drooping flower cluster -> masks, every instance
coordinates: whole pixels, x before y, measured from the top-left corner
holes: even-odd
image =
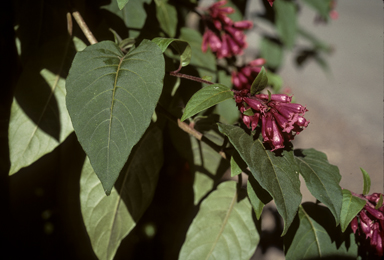
[[[379,209],[375,209],[375,207],[379,201],[380,197],[380,193],[375,193],[366,196],[362,195],[361,196],[366,198],[369,201],[367,203],[357,216],[351,221],[351,228],[355,234],[358,229],[358,234],[361,235],[365,234],[365,239],[370,239],[370,245],[375,251],[378,256],[383,256],[384,230],[384,204]],[[359,221],[360,223],[360,230],[359,227]]]
[[[245,89],[250,89],[253,82],[256,77],[260,71],[261,70],[261,66],[265,64],[265,59],[261,58],[252,61],[246,65],[239,68],[235,71],[232,72],[232,76],[231,80],[233,85],[238,89],[240,90]]]
[[[202,51],[205,53],[210,45],[211,50],[216,53],[217,58],[229,57],[243,54],[243,49],[247,48],[246,37],[243,31],[252,27],[253,23],[250,21],[241,21],[235,22],[227,16],[235,11],[232,7],[223,7],[227,2],[226,0],[222,0],[215,3],[208,8],[208,15],[204,15],[202,18],[205,24],[205,30],[202,43]]]
[[[273,151],[277,149],[284,148],[284,142],[292,140],[296,134],[299,134],[310,122],[303,117],[306,111],[308,111],[305,107],[299,104],[291,103],[292,97],[282,94],[271,94],[270,99],[268,94],[257,94],[252,97],[247,88],[240,91],[234,91],[236,103],[241,113],[241,117],[245,125],[253,130],[256,128],[261,119],[261,132],[265,143],[269,143]]]

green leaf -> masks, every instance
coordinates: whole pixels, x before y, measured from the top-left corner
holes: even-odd
[[[285,223],[282,235],[286,233],[295,216],[301,201],[300,184],[298,169],[292,152],[283,151],[282,156],[277,156],[271,151],[265,150],[261,138],[255,140],[242,129],[240,127],[221,124],[219,123],[219,130],[227,136],[242,158],[247,164],[257,182],[271,195],[275,202],[278,211]]]
[[[299,207],[298,217],[293,224],[284,240],[286,251],[286,260],[301,260],[324,259],[357,259],[357,246],[353,232],[350,229],[350,232],[342,233],[340,229],[334,227],[335,223],[332,219],[332,216],[326,207],[325,207],[311,203],[306,203]]]
[[[28,166],[46,154],[50,153],[61,143],[62,143],[73,130],[69,115],[66,108],[65,99],[66,92],[65,87],[65,80],[60,75],[67,72],[68,67],[65,66],[65,60],[74,55],[76,50],[70,47],[73,42],[76,49],[81,49],[85,44],[76,37],[72,42],[71,39],[56,39],[57,41],[50,42],[42,48],[40,52],[26,64],[26,68],[21,75],[16,87],[15,96],[12,103],[8,134],[11,166],[9,172],[10,176],[22,168]],[[55,71],[46,70],[46,67],[49,67]]]
[[[186,239],[180,251],[179,259],[240,259],[248,260],[254,253],[259,241],[259,236],[252,219],[251,206],[246,198],[237,203],[238,195],[237,197],[236,183],[232,181],[228,181],[219,185],[216,191],[212,192],[202,203],[199,211],[193,221],[187,233]]]
[[[273,6],[275,11],[275,18],[276,28],[279,35],[282,41],[287,47],[288,49],[292,48],[295,42],[297,27],[297,16],[295,3],[290,1],[276,1]]]
[[[240,116],[240,112],[236,105],[236,103],[234,99],[229,99],[219,103],[215,108],[215,113],[216,113],[220,115],[220,122],[222,122],[226,124],[234,124],[238,120]],[[218,79],[219,83],[224,85],[226,86],[230,86],[232,85],[231,80],[231,75],[227,75],[225,71],[219,69],[218,74]]]
[[[328,53],[331,52],[332,48],[327,44],[316,38],[313,34],[306,30],[302,28],[298,28],[297,31],[298,34],[312,43],[316,49],[319,49]]]
[[[202,35],[198,31],[190,28],[183,27],[181,30],[180,39],[184,40],[189,43],[192,49],[192,55],[190,65],[194,66],[199,73],[200,77],[207,76],[212,76],[212,82],[216,82],[216,58],[214,54],[208,49],[205,53],[201,51]]]
[[[260,71],[255,79],[252,84],[250,94],[253,95],[263,90],[268,84],[268,78],[264,67],[262,67],[261,71]]]
[[[353,196],[349,190],[344,189],[342,190],[343,196],[343,201],[340,219],[340,223],[342,231],[342,232],[346,232],[345,231],[349,225],[349,224],[354,217],[362,210],[366,203],[366,201],[357,197]]]
[[[161,29],[169,36],[171,37],[175,37],[178,19],[177,18],[177,13],[176,8],[172,5],[168,4],[168,0],[155,0],[156,6],[156,16],[160,24]]]
[[[219,103],[228,99],[233,98],[233,92],[227,87],[223,85],[219,84],[213,84],[203,88],[194,94],[188,102],[181,120],[182,121],[198,113]]]
[[[102,183],[106,194],[109,194],[134,145],[139,141],[149,124],[162,90],[164,73],[164,59],[160,48],[154,43],[144,39],[138,47],[124,55],[116,44],[110,41],[99,42],[86,48],[83,52],[79,52],[74,59],[66,84],[67,92],[67,106],[76,133],[79,141],[89,158],[92,166]]]
[[[379,209],[383,204],[383,194],[380,194],[378,203],[376,204],[375,209]]]
[[[367,195],[369,193],[371,184],[371,180],[369,175],[364,169],[360,168],[361,171],[363,175],[364,186],[363,189],[363,195]]]
[[[136,0],[127,2],[125,8],[119,8],[117,1],[113,0],[109,5],[102,6],[102,9],[105,9],[115,14],[123,20],[125,25],[129,28],[129,37],[136,38],[140,33],[140,31],[143,27],[147,18],[147,12],[145,8],[146,5],[150,4],[152,0]],[[125,0],[120,0],[123,1]]]
[[[282,46],[271,39],[265,37],[261,39],[260,47],[260,51],[261,57],[265,59],[266,61],[266,66],[267,66],[271,68],[276,69],[281,66],[283,59],[283,50]]]
[[[296,160],[300,168],[300,173],[304,179],[307,187],[313,196],[328,207],[334,216],[337,225],[339,224],[340,214],[342,206],[342,201],[343,197],[341,188],[339,184],[341,177],[337,166],[330,165],[325,154],[314,149],[306,149],[304,150],[296,150],[295,153],[301,155],[296,157]]]
[[[312,8],[320,14],[323,18],[327,19],[329,16],[329,14],[331,3],[332,0],[324,0],[320,1],[316,0],[300,0]]]
[[[237,176],[238,175],[242,173],[242,169],[239,166],[235,160],[233,156],[232,156],[230,160],[231,170],[231,177]]]
[[[121,11],[129,1],[130,0],[116,0],[119,8]]]
[[[180,57],[180,63],[182,67],[187,66],[190,62],[191,58],[192,50],[190,46],[187,41],[177,39],[163,38],[158,37],[151,40],[154,42],[161,48],[163,53],[165,52],[165,51],[169,46],[170,45],[179,53]]]
[[[80,183],[80,196],[81,210],[85,227],[89,236],[93,250],[98,258],[108,260],[113,258],[121,242],[136,225],[139,220],[150,204],[154,195],[158,179],[158,175],[163,162],[163,157],[161,131],[155,127],[147,132],[135,148],[122,172],[120,177],[116,185],[112,190],[110,196],[105,196],[102,185],[98,179],[91,166],[88,157],[86,160],[81,174]]]
[[[255,212],[256,218],[259,220],[263,210],[264,206],[272,200],[272,198],[267,191],[263,189],[253,176],[249,176],[248,182],[247,185],[247,193],[250,200],[252,206]]]

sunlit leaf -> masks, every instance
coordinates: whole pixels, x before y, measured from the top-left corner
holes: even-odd
[[[212,192],[202,203],[199,211],[192,223],[187,233],[186,239],[180,252],[179,259],[240,259],[248,260],[253,254],[259,241],[259,235],[252,220],[251,207],[247,199],[242,199],[239,203],[236,188],[236,182],[230,181],[219,185],[216,191]]]
[[[67,107],[77,136],[80,143],[90,159],[91,164],[102,183],[106,194],[109,194],[134,145],[139,141],[149,124],[162,90],[164,73],[164,60],[161,50],[157,44],[144,39],[138,47],[124,55],[116,44],[110,41],[100,42],[90,46],[77,54],[74,60],[66,82],[67,96]]]
[[[342,190],[343,196],[343,201],[340,219],[340,223],[342,231],[343,233],[346,230],[349,224],[356,215],[362,210],[366,203],[366,201],[352,195],[350,191],[345,189]]]
[[[65,70],[69,70],[64,65],[65,59],[75,54],[76,50],[71,48],[71,40],[68,39],[63,49],[60,47],[60,42],[52,42],[45,46],[39,54],[38,58],[32,59],[27,65],[18,82],[15,93],[15,97],[12,104],[9,126],[9,142],[11,167],[9,172],[10,176],[22,168],[28,166],[46,154],[54,150],[73,130],[73,128],[66,108],[65,99],[66,92],[65,87],[65,80],[60,75]],[[86,46],[80,39],[74,38],[73,43],[77,50],[80,50]],[[43,68],[52,63],[55,70],[53,71]],[[52,50],[62,50],[63,52],[56,52]]]
[[[185,109],[184,113],[181,119],[183,121],[188,118],[192,116],[225,100],[233,98],[233,92],[227,87],[223,85],[219,84],[213,84],[203,88],[194,94],[188,102]]]
[[[85,227],[89,236],[93,250],[99,259],[108,260],[113,259],[122,239],[127,236],[139,220],[151,202],[157,185],[158,175],[163,162],[162,140],[161,132],[155,128],[148,131],[132,152],[128,161],[122,172],[120,177],[115,186],[112,190],[110,196],[105,196],[103,188],[88,159],[85,161],[81,175],[80,182],[80,196],[81,210]]]
[[[230,141],[242,158],[247,164],[253,176],[256,180],[273,198],[276,204],[277,209],[284,221],[284,226],[283,235],[286,233],[295,216],[301,201],[300,184],[298,169],[292,152],[283,151],[282,156],[277,156],[272,152],[265,149],[262,142],[261,138],[255,139],[239,127],[235,126],[226,125],[219,123],[219,130],[228,137]]]
[[[300,156],[295,157],[300,168],[300,173],[304,179],[307,187],[314,197],[326,205],[330,210],[334,216],[337,226],[339,223],[343,197],[341,188],[339,184],[341,177],[337,166],[332,165],[329,163],[325,154],[314,149],[307,149],[303,150],[295,150],[296,155],[300,153]]]

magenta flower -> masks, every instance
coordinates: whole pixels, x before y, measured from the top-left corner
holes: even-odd
[[[379,193],[372,193],[374,194],[363,196],[365,195],[358,195],[358,197],[364,198],[368,201],[364,207],[351,222],[350,224],[353,231],[356,235],[357,230],[359,235],[365,235],[365,239],[369,239],[369,246],[375,251],[378,256],[383,256],[384,227],[384,206],[382,206],[378,209],[375,208],[379,201],[380,195]],[[360,223],[360,230],[359,227],[359,221]]]
[[[307,110],[305,107],[299,104],[291,104],[292,97],[282,94],[272,94],[270,98],[265,94],[258,94],[251,96],[248,89],[244,89],[240,91],[234,90],[235,101],[241,113],[241,117],[245,125],[253,130],[256,128],[261,119],[261,132],[264,142],[269,144],[272,148],[272,152],[277,149],[284,148],[284,142],[287,141],[293,140],[294,136],[299,133],[308,126],[309,121],[304,118],[304,114]],[[249,110],[252,110],[253,116],[250,115]]]
[[[265,59],[260,58],[252,61],[248,64],[244,66],[237,68],[237,71],[233,71],[231,80],[233,85],[239,90],[244,89],[250,89],[253,82],[256,77],[260,71],[262,66],[266,63]]]
[[[226,15],[233,13],[235,10],[231,7],[222,7],[228,2],[225,0],[214,3],[207,9],[208,13],[207,15],[203,15],[202,18],[206,26],[202,43],[202,51],[206,52],[209,46],[214,53],[216,53],[217,58],[229,57],[242,54],[244,49],[247,47],[246,38],[245,34],[243,32],[244,30],[252,28],[253,24],[251,21],[242,21],[234,22]]]

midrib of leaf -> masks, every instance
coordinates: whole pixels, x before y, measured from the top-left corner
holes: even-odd
[[[109,164],[110,150],[109,152],[110,147],[111,133],[111,129],[113,113],[113,108],[115,99],[115,95],[117,87],[117,82],[118,76],[120,69],[120,67],[124,59],[124,57],[120,57],[120,61],[116,72],[115,80],[113,89],[111,106],[110,111],[109,128],[107,148],[107,173],[109,176]]]
[[[209,100],[213,98],[218,95],[223,94],[221,93],[231,92],[231,90],[226,90],[221,92],[220,92],[208,97],[209,98],[204,99],[203,101],[199,102],[199,104],[193,107],[194,109],[201,104],[204,103]],[[230,99],[231,98],[228,98],[224,100]]]
[[[217,236],[211,248],[211,249],[206,258],[206,260],[208,260],[217,244],[219,239],[222,234],[227,223],[231,213],[234,207],[235,203],[237,199],[237,193],[235,193],[232,200],[225,217],[223,223]]]
[[[51,87],[51,92],[45,104],[42,112],[31,135],[28,142],[23,151],[21,157],[23,157],[31,142],[36,132],[39,127],[39,125],[43,116],[44,115],[50,101],[55,91],[57,86],[60,79],[60,74],[63,68],[64,63],[66,55],[67,55],[71,40],[72,40],[72,37],[69,37],[67,43],[66,42],[65,52],[64,52],[58,72],[56,74],[56,78],[52,88]]]
[[[315,240],[318,250],[320,258],[321,256],[322,255],[320,246],[318,237],[316,231],[316,230],[310,218],[307,213],[300,204],[300,207],[302,211],[305,215],[305,216],[308,220],[308,222],[309,222],[314,233],[315,239]]]
[[[114,212],[114,216],[111,227],[111,231],[109,237],[107,249],[107,259],[109,259],[109,253],[111,242],[112,232],[114,228],[116,221],[117,216],[117,212],[122,200],[122,192],[124,189],[124,184],[125,184],[127,180],[128,174],[132,165],[133,159],[129,162],[126,172],[126,173],[122,182],[121,187],[119,192],[118,192],[120,195],[116,204]],[[143,141],[147,136],[147,134],[145,134],[142,138],[140,143],[138,144],[136,152],[141,147],[144,142]]]

